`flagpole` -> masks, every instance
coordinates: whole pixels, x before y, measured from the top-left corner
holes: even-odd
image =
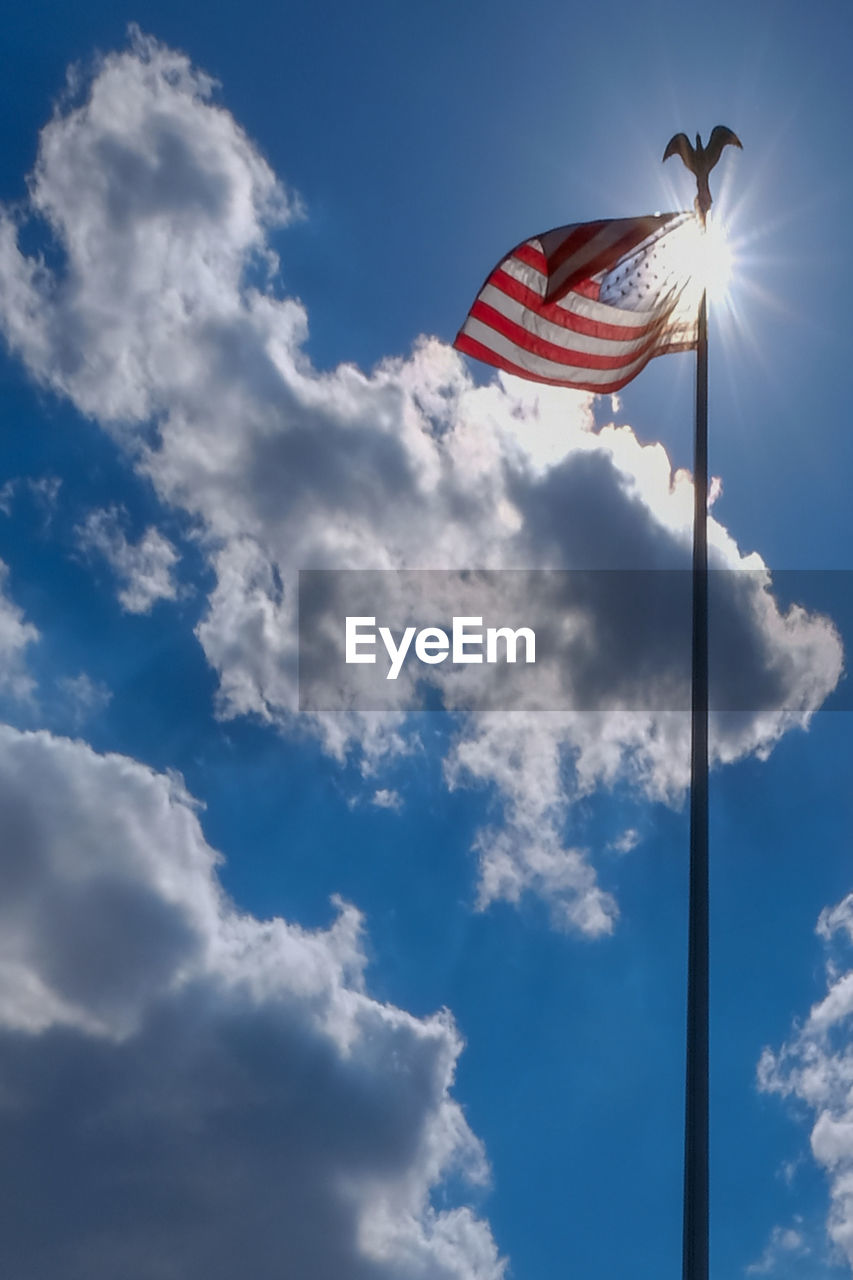
[[[709,1248],[709,871],[708,848],[708,609],[707,520],[708,479],[707,448],[708,372],[707,291],[703,288],[698,315],[694,475],[694,512],[692,582],[692,667],[689,902],[686,1053],[683,1234],[683,1280],[708,1280]],[[663,161],[677,154],[697,180],[696,210],[703,233],[712,201],[708,177],[726,146],[743,147],[737,135],[727,126],[716,125],[704,146],[698,132],[694,146],[683,132],[672,136],[664,152]]]
[[[708,874],[708,633],[707,522],[708,465],[707,459],[708,354],[707,337],[707,298],[703,289],[699,310],[697,339],[692,586],[692,665],[689,909],[686,1056],[683,1247],[683,1280],[708,1280],[709,1242],[709,935]]]

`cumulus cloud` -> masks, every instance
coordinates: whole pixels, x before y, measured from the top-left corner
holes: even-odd
[[[450,1172],[481,1184],[488,1178],[484,1152],[450,1093],[461,1040],[448,1012],[421,1019],[371,998],[365,984],[361,918],[354,908],[339,902],[334,923],[319,931],[241,914],[224,896],[217,878],[218,854],[205,842],[197,809],[181,782],[119,755],[99,755],[81,742],[1,727],[0,732],[0,811],[6,836],[0,856],[0,1167],[7,1213],[2,1254],[11,1271],[39,1280],[61,1274],[69,1280],[151,1280],[152,1276],[229,1280],[238,1272],[269,1278],[287,1271],[326,1280],[499,1280],[505,1271],[488,1227],[466,1204],[437,1211],[430,1195]],[[49,1230],[35,1206],[51,1206]]]
[[[0,319],[9,344],[34,376],[112,432],[164,503],[189,515],[216,580],[196,634],[219,681],[218,706],[222,716],[253,715],[282,728],[292,724],[297,705],[296,571],[301,568],[495,568],[670,569],[688,566],[692,493],[690,476],[674,472],[661,446],[642,446],[629,427],[594,428],[591,397],[503,378],[477,388],[456,353],[438,339],[421,339],[408,357],[387,358],[368,374],[348,364],[319,374],[306,355],[307,317],[304,305],[277,289],[271,236],[301,212],[298,200],[277,177],[186,57],[135,32],[130,50],[103,58],[82,95],[61,105],[42,133],[31,183],[29,216],[43,218],[65,257],[56,271],[20,250],[15,216],[0,217]],[[616,636],[618,643],[591,645],[583,678],[614,690],[611,706],[601,712],[473,717],[465,722],[445,766],[449,785],[483,784],[496,794],[500,817],[478,840],[481,904],[534,890],[552,900],[555,921],[593,935],[612,929],[617,905],[598,885],[591,856],[568,837],[572,799],[624,780],[641,794],[678,803],[687,784],[688,730],[684,715],[630,711],[655,659],[655,679],[668,678],[646,628],[632,635],[611,626],[613,601],[602,591],[589,603],[590,637]],[[719,608],[718,680],[749,688],[748,710],[715,720],[713,754],[717,763],[768,752],[787,729],[805,725],[840,676],[842,647],[831,624],[795,608],[780,611],[760,558],[743,555],[725,528],[710,520],[712,564],[751,573],[729,575]],[[315,727],[332,754],[361,750],[366,772],[407,741],[400,718],[317,716]],[[151,552],[153,582],[168,580],[168,552],[159,541]],[[124,604],[148,602],[128,585]]]
[[[0,693],[16,699],[26,699],[32,694],[35,684],[27,670],[25,656],[27,648],[38,639],[39,633],[33,624],[25,620],[22,610],[7,595],[8,566],[0,559]]]
[[[824,1168],[829,1181],[831,1204],[828,1226],[829,1236],[853,1268],[853,1042],[849,1036],[853,1011],[853,972],[850,968],[850,946],[853,941],[853,893],[833,907],[822,911],[816,928],[827,949],[827,992],[801,1024],[795,1025],[790,1039],[779,1050],[764,1049],[758,1067],[758,1085],[763,1091],[795,1099],[806,1105],[812,1116],[811,1149],[816,1162]]]
[[[152,526],[146,529],[136,544],[129,542],[121,526],[121,513],[116,507],[91,511],[76,529],[77,542],[82,551],[98,553],[105,558],[123,585],[117,595],[124,610],[133,613],[148,613],[158,599],[175,599],[179,590],[171,574],[180,557],[168,539]]]

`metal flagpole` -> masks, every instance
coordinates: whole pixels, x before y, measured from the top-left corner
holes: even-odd
[[[709,919],[708,886],[708,635],[707,522],[708,465],[707,460],[708,352],[707,343],[707,297],[703,289],[699,310],[697,339],[692,586],[692,671],[689,909],[686,1056],[683,1249],[683,1280],[707,1280],[709,1251]]]
[[[692,661],[690,838],[683,1225],[683,1280],[708,1280],[709,1258],[709,919],[708,796],[708,612],[707,527],[708,464],[707,445],[708,373],[707,290],[703,288],[698,314],[696,384],[692,585]],[[704,147],[697,132],[695,147],[682,132],[671,139],[662,159],[678,154],[697,180],[696,209],[703,231],[712,202],[708,178],[725,145],[743,146],[730,128],[718,124]]]

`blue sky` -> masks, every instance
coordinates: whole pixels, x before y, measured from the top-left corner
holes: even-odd
[[[613,402],[492,377],[449,349],[483,275],[516,242],[561,223],[690,206],[688,174],[660,157],[672,132],[734,127],[745,150],[727,154],[711,181],[738,257],[729,308],[711,314],[711,472],[722,479],[710,537],[717,566],[757,570],[732,614],[750,644],[724,650],[728,671],[777,675],[777,698],[716,726],[712,784],[712,1275],[835,1280],[853,1267],[851,730],[841,670],[850,642],[849,224],[849,23],[834,5],[722,4],[700,22],[679,6],[459,4],[265,7],[220,1],[203,6],[31,5],[8,16],[0,115],[0,392],[5,420],[0,471],[0,807],[7,836],[0,860],[0,1176],[12,1223],[0,1246],[5,1272],[20,1277],[264,1277],[449,1280],[679,1272],[687,845],[684,716],[539,714],[310,717],[296,713],[294,592],[299,568],[631,568],[683,562],[689,542],[693,362],[686,354],[657,360]],[[628,638],[596,674],[630,685],[645,657]],[[761,584],[760,569],[808,571]]]

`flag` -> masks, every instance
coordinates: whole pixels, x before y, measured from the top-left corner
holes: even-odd
[[[577,224],[558,228],[523,242],[498,264],[484,283],[453,345],[461,351],[508,372],[535,381],[604,393],[616,392],[639,373],[654,355],[695,348],[698,297],[690,285],[688,249],[698,225],[692,213],[672,213]]]

